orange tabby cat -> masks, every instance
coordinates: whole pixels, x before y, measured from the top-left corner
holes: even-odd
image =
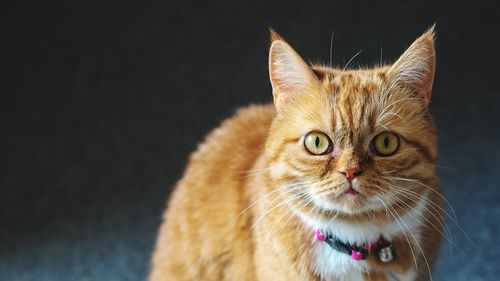
[[[275,105],[253,106],[243,109],[212,132],[191,157],[185,173],[172,194],[159,235],[152,262],[151,281],[186,280],[431,280],[431,268],[436,256],[442,232],[442,197],[435,169],[437,150],[437,135],[428,109],[435,69],[434,33],[432,28],[415,41],[393,65],[367,69],[338,69],[307,64],[281,37],[272,31],[272,43],[269,56],[269,68]]]

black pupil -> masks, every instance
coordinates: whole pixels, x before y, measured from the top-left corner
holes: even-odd
[[[386,136],[384,139],[384,146],[387,147],[389,146],[389,138]]]
[[[315,140],[315,143],[316,147],[319,147],[320,141],[319,137],[317,136]]]

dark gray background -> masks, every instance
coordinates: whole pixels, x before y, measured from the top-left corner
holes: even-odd
[[[335,30],[334,63],[342,65],[359,50],[364,51],[353,61],[352,66],[369,65],[379,61],[381,49],[385,61],[393,60],[432,23],[437,22],[437,74],[431,107],[440,131],[440,173],[444,180],[445,192],[456,212],[460,225],[476,244],[471,243],[452,221],[447,220],[458,248],[451,251],[445,243],[435,274],[435,280],[498,280],[500,195],[498,169],[500,165],[498,114],[500,103],[498,88],[499,47],[498,8],[485,2],[477,1],[436,3],[421,1],[384,3],[377,1],[327,1],[319,2],[293,1],[265,3],[228,1],[207,2],[156,0],[152,1],[70,1],[48,4],[43,1],[4,3],[0,13],[1,42],[0,125],[0,280],[144,280],[162,211],[171,188],[181,174],[188,155],[211,129],[240,106],[271,101],[267,70],[268,26],[274,26],[306,59],[328,62],[330,34]]]

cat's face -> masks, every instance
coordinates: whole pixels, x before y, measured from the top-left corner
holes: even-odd
[[[266,148],[266,155],[271,177],[288,199],[288,204],[301,213],[310,215],[331,214],[355,214],[387,208],[387,205],[397,204],[402,205],[427,191],[421,182],[434,175],[436,152],[436,133],[427,108],[430,97],[434,72],[434,50],[433,33],[429,31],[420,37],[401,57],[394,65],[372,69],[348,70],[309,66],[279,37],[275,34],[270,54],[270,70],[276,107],[278,113],[271,128]]]

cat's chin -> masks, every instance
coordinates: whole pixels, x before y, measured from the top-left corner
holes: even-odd
[[[315,205],[324,211],[324,213],[335,214],[347,215],[351,216],[362,215],[374,211],[378,210],[383,207],[380,206],[376,200],[373,200],[361,194],[355,194],[345,193],[339,196],[334,196],[327,198],[320,198],[313,196]]]
[[[353,215],[365,213],[372,210],[374,206],[373,206],[365,196],[361,195],[356,195],[344,194],[333,203],[334,209],[342,212],[346,214]]]
[[[321,226],[327,226],[336,221],[343,221],[360,220],[362,221],[370,217],[366,215],[381,209],[377,208],[372,209],[372,208],[355,209],[345,208],[339,208],[334,210],[323,210],[323,212],[320,211],[313,214],[304,212],[301,210],[294,210],[294,213],[304,222],[313,229],[321,228]]]
[[[343,204],[334,204],[336,205],[332,210],[328,210],[328,212],[338,213],[342,215],[355,216],[359,215],[363,215],[370,212],[375,210],[372,206],[365,204],[352,204],[349,202],[347,202]]]

